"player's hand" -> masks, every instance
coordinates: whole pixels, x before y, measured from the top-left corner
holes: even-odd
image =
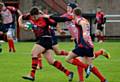
[[[103,24],[100,26],[104,27],[106,25]]]
[[[4,32],[0,31],[0,35],[4,34],[2,33]]]
[[[61,30],[60,33],[60,35],[65,36],[66,34],[67,33],[63,30]]]
[[[26,27],[22,28],[26,31],[28,31],[28,29]]]
[[[71,37],[70,40],[73,41],[76,39],[73,37]]]
[[[43,17],[45,18],[49,18],[50,16],[51,15],[44,14]]]

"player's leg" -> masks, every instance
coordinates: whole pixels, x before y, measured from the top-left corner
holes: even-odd
[[[46,49],[41,46],[37,44],[35,44],[32,50],[32,68],[30,74],[26,75],[28,76],[23,76],[24,79],[31,80],[33,81],[35,78],[35,73],[37,68],[38,60],[38,54],[42,54],[42,52],[46,51],[44,50]]]
[[[91,72],[97,76],[101,81],[102,82],[107,82],[107,81],[103,75],[101,73],[96,66],[94,66],[91,68]]]
[[[13,52],[15,52],[14,41],[12,36],[13,32],[13,29],[11,28],[9,28],[7,34],[7,38],[9,47],[9,51],[10,53],[13,49]]]
[[[100,34],[101,37],[100,38],[103,43],[105,39],[104,35],[103,30],[103,29],[101,29]]]
[[[82,66],[80,67],[87,68],[88,66],[88,65],[83,63],[83,62],[78,60],[78,59],[75,58],[78,57],[83,57],[84,55],[83,50],[84,52],[84,49],[79,47],[76,48],[71,51],[73,52],[69,52],[68,57],[67,55],[66,60],[67,62],[77,66]]]
[[[51,54],[51,50],[47,50],[44,55],[45,59],[47,60],[49,64],[53,66],[59,70],[63,72],[69,77],[69,81],[71,81],[73,77],[73,72],[70,71],[64,67],[60,61],[54,59],[53,55]]]
[[[101,50],[94,51],[94,57],[96,58],[102,55],[103,56],[107,58],[108,60],[110,57],[109,51],[108,53],[105,49],[99,49]]]
[[[84,70],[81,66],[77,66],[78,73],[79,77],[79,81],[82,82],[84,82],[83,74],[83,70]],[[91,65],[93,63],[91,62],[93,58],[86,59],[88,58],[86,57],[85,57],[81,59],[80,58],[76,58],[81,61],[82,59],[82,61],[88,60],[86,61],[90,63],[87,64]],[[99,74],[99,77],[102,78],[102,74],[100,77],[100,74],[96,67],[94,67],[95,71],[96,69],[98,73],[96,74]],[[101,53],[102,52],[98,52],[99,54],[103,54],[103,52]],[[89,75],[90,72],[87,73],[88,75],[86,77],[90,76]],[[90,71],[91,68],[88,70]],[[88,66],[90,67],[92,66]],[[85,60],[83,60],[83,59],[84,59]]]
[[[64,50],[60,50],[58,44],[54,45],[52,47],[56,55],[59,55],[64,56],[68,55],[68,52]]]
[[[79,79],[79,82],[84,82],[84,68],[80,67],[82,66],[77,66],[77,70]],[[78,57],[76,58],[80,61],[84,61],[84,58],[82,57],[83,58],[79,57]]]
[[[93,66],[92,63],[93,58],[91,57],[87,57],[86,59],[87,61],[88,66],[89,65],[87,70],[86,71],[87,73],[86,78],[88,78],[90,74],[90,71],[98,77],[101,81],[102,82],[104,82],[106,79],[105,78],[96,67],[97,66]]]
[[[98,28],[97,27],[95,36],[97,37],[97,41],[99,42],[101,37],[100,36],[100,32]]]
[[[101,24],[100,23],[98,27],[100,28],[98,28],[99,34],[99,43],[103,42],[104,40],[104,36],[103,32],[104,26]]]
[[[68,55],[68,52],[64,50],[60,50],[59,47],[57,40],[57,36],[56,38],[55,33],[53,33],[52,36],[52,48],[54,51],[56,55],[60,55],[64,56]]]
[[[0,42],[0,54],[2,51],[2,46]]]
[[[79,78],[79,82],[84,82],[84,74],[83,71],[84,73],[84,68],[80,67],[82,66],[77,66],[77,69]]]
[[[80,59],[75,58],[79,56],[77,54],[80,52],[76,53],[75,54],[74,49],[72,53],[71,51],[67,57],[66,56],[66,61],[71,64],[76,65],[78,70],[79,80],[80,82],[84,82],[83,73],[83,69],[89,70],[87,69],[89,69],[89,65],[88,64],[84,64],[82,60],[81,62]],[[88,71],[88,73],[89,73],[89,72]]]
[[[16,50],[14,44],[14,42],[15,30],[13,27],[11,31],[12,32],[12,36],[13,42],[12,47],[14,53]]]
[[[0,40],[4,39],[2,38],[3,34],[2,30],[1,32],[0,30]],[[2,43],[0,41],[0,54],[2,51]]]
[[[38,62],[37,69],[42,69],[43,65],[42,64],[42,54],[39,54],[38,57]]]
[[[9,52],[13,51],[12,50],[12,46],[13,42],[12,35],[11,28],[9,28],[7,34],[8,45],[9,47]]]
[[[88,71],[86,72],[90,71],[95,75],[102,81],[100,82],[106,82],[106,79],[105,78],[101,73],[96,66],[94,66],[91,64],[88,68],[90,69],[86,70]],[[85,76],[87,77],[85,78],[88,78],[89,74]],[[89,73],[90,73],[91,72],[89,72]]]

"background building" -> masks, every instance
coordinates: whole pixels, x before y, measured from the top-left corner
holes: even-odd
[[[6,3],[8,5],[12,5],[19,8],[23,13],[25,13],[29,11],[31,7],[35,5],[40,7],[40,9],[45,9],[46,7],[49,11],[49,13],[60,14],[65,13],[66,9],[66,4],[70,2],[77,2],[78,4],[81,8],[83,12],[83,13],[88,14],[95,14],[96,7],[101,6],[103,10],[107,16],[110,15],[114,16],[112,17],[108,17],[107,20],[113,20],[106,23],[105,33],[105,37],[106,36],[110,38],[120,39],[120,15],[119,17],[120,13],[120,7],[119,9],[120,0],[0,0]],[[21,40],[29,40],[33,39],[34,35],[30,32],[23,32],[25,31],[21,29],[20,30],[18,26],[17,33],[17,37]],[[90,27],[93,28],[93,26]]]

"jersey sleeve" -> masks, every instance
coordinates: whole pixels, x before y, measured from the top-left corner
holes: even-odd
[[[106,22],[106,18],[104,13],[102,11],[103,23],[104,25]]]
[[[22,17],[23,20],[29,20],[30,19],[30,15],[28,14],[24,14]]]
[[[54,20],[50,18],[44,18],[49,25],[55,27],[57,26],[57,22]]]
[[[67,17],[54,16],[51,16],[49,17],[57,22],[62,22],[71,21],[72,19],[72,17],[71,16]]]
[[[15,7],[11,6],[7,6],[7,10],[8,9],[13,13],[17,12],[17,9]]]

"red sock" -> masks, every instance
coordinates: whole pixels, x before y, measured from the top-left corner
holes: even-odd
[[[65,68],[61,63],[62,62],[56,61],[55,61],[53,65],[55,67],[66,74],[68,76],[70,73],[70,71]]]
[[[77,67],[79,77],[79,81],[83,81],[82,82],[84,81],[84,78],[83,75],[84,77],[83,73],[84,75],[83,71],[84,69],[82,67],[78,66]]]
[[[10,52],[12,48],[11,41],[11,40],[8,40],[9,51],[10,49]]]
[[[31,76],[34,77],[35,77],[35,73],[37,68],[38,60],[38,58],[32,58],[32,65]]]
[[[104,36],[101,36],[101,40],[104,41]]]
[[[86,69],[88,66],[89,65],[85,64],[81,61],[77,59],[73,59],[71,60],[72,64],[79,66],[81,66],[81,67]]]
[[[11,40],[10,39],[11,47],[13,50],[14,53],[15,51],[14,42],[15,41]]]
[[[38,65],[41,69],[42,67],[42,57],[40,55],[38,58]]]
[[[95,51],[94,56],[95,54],[95,58],[97,58],[99,56],[103,54],[103,50],[97,50],[99,51]]]
[[[63,50],[60,52],[60,55],[67,56],[68,54],[68,52]]]
[[[102,81],[106,80],[105,79],[104,77],[95,66],[91,69],[92,73],[93,73]]]
[[[101,36],[99,35],[96,36],[98,40],[99,42],[101,40]]]

